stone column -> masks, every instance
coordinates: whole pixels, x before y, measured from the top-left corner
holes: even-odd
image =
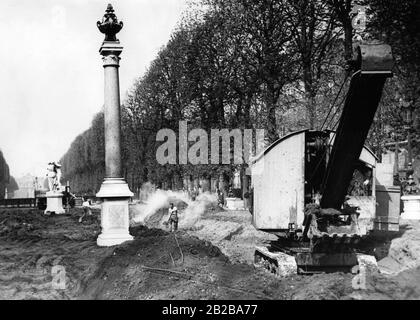
[[[129,200],[133,195],[124,179],[122,175],[121,152],[121,134],[119,76],[118,70],[120,58],[119,57],[123,48],[118,40],[115,36],[122,28],[122,22],[118,22],[111,5],[109,5],[102,21],[97,23],[98,27],[101,32],[105,33],[106,37],[100,49],[100,53],[103,57],[103,62],[105,81],[104,108],[105,130],[105,168],[106,166],[105,178],[96,197],[102,198],[101,221],[102,232],[96,241],[99,246],[111,246],[120,244],[133,238],[129,233]]]

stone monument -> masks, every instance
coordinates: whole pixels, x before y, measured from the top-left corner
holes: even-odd
[[[401,217],[402,219],[411,220],[420,220],[420,199],[419,188],[415,185],[414,179],[411,174],[408,179],[404,188],[404,196],[400,197],[403,202],[404,211],[402,212]]]
[[[47,175],[49,191],[46,193],[47,201],[47,207],[44,212],[44,214],[49,214],[53,213],[57,214],[61,214],[65,213],[62,203],[63,199],[63,192],[62,187],[60,183],[61,175],[61,165],[57,162],[49,162],[47,169]]]
[[[102,231],[97,240],[98,246],[111,246],[120,244],[133,238],[129,233],[129,200],[133,195],[123,177],[122,172],[120,139],[120,103],[119,80],[119,67],[120,55],[123,49],[115,35],[123,28],[123,23],[118,21],[111,4],[109,4],[101,21],[97,21],[97,26],[101,33],[105,33],[105,38],[99,51],[102,56],[105,80],[104,101],[105,135],[105,178],[99,191],[96,196],[102,199],[101,218],[101,225]]]
[[[233,186],[229,188],[228,197],[226,197],[226,206],[228,210],[243,210],[245,209],[245,205],[244,200],[243,200],[239,198],[235,197],[233,192],[232,187],[235,189],[240,189],[241,187],[241,177],[240,172],[241,171],[237,170],[234,172],[233,179]]]
[[[244,205],[244,201],[239,198],[237,198],[234,196],[232,188],[230,187],[228,194],[228,195],[226,198],[226,208],[229,210],[243,210],[245,209]]]

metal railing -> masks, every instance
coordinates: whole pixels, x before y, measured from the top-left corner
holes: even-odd
[[[36,198],[14,198],[10,199],[0,199],[0,208],[35,208],[36,206]]]

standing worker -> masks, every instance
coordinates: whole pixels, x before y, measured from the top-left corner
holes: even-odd
[[[91,204],[89,199],[85,197],[83,197],[83,202],[82,204],[84,213],[83,214],[79,219],[79,223],[81,223],[86,215],[91,216],[92,214],[91,208],[90,206]]]
[[[219,188],[218,186],[216,190],[218,201],[218,205],[223,208],[224,201],[223,197],[223,193]]]
[[[171,232],[177,231],[178,227],[178,212],[177,207],[175,207],[173,203],[170,203],[169,212],[169,216],[168,223],[170,224],[170,228]]]

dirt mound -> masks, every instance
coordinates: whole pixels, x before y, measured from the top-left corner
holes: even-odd
[[[177,235],[158,229],[150,229],[141,226],[130,230],[136,240],[116,248],[111,256],[105,259],[87,286],[84,297],[102,299],[244,299],[270,298],[265,281],[271,276],[256,270],[251,266],[239,264],[231,264],[228,258],[221,253],[220,249],[214,246],[210,242],[201,240],[181,231]],[[263,278],[257,281],[254,277],[259,276]]]
[[[167,208],[164,208],[160,209],[154,214],[148,217],[145,221],[145,225],[146,225],[151,228],[163,228],[162,223],[161,223],[165,216],[167,217],[168,215],[168,210]]]
[[[226,211],[219,208],[212,211],[207,210],[200,221],[191,229],[191,233],[203,239],[213,239],[213,243],[219,247],[225,255],[227,255],[232,262],[241,263],[245,263],[253,265],[254,259],[255,246],[259,245],[263,245],[267,243],[271,240],[277,239],[277,237],[265,232],[258,231],[252,224],[252,215],[247,211],[242,210],[234,211]],[[206,228],[199,229],[203,224]]]
[[[413,269],[404,271],[395,276],[388,276],[381,274],[377,274],[368,276],[366,282],[366,290],[359,290],[352,293],[349,297],[360,300],[420,300],[420,268],[416,269]]]
[[[401,266],[401,270],[414,268],[420,265],[420,223],[416,222],[411,223],[400,226],[405,229],[403,237],[393,240],[391,244],[389,252],[389,256],[397,262]]]
[[[378,261],[378,265],[383,273],[388,274],[395,275],[403,271],[411,269],[415,269],[420,266],[420,223],[415,221],[402,221],[400,225],[400,231],[391,238],[376,246],[375,255]]]
[[[231,240],[233,236],[241,232],[242,232],[243,226],[238,223],[226,221],[220,221],[212,219],[205,219],[207,220],[202,220],[198,222],[194,225],[194,229],[196,230],[195,235],[202,239],[207,239],[213,243],[217,243],[223,240]]]
[[[352,282],[353,275],[344,273],[331,273],[327,274],[319,274],[303,277],[293,277],[293,281],[290,288],[291,294],[291,299],[296,300],[347,300],[352,298],[349,296],[353,293]]]

